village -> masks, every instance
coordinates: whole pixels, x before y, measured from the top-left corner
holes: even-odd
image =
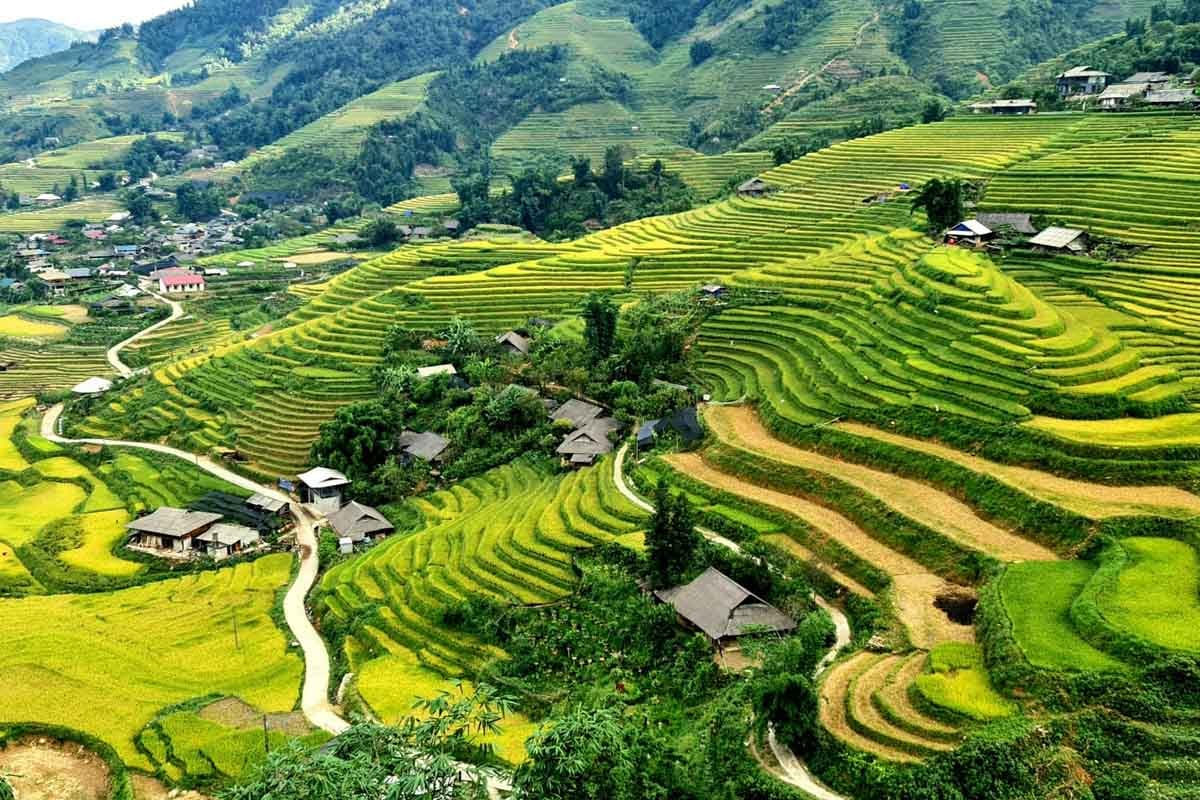
[[[1194,79],[1161,71],[1140,71],[1119,81],[1114,75],[1087,65],[1078,65],[1055,76],[1055,87],[1058,99],[1068,107],[1084,111],[1092,110],[1111,111],[1150,110],[1183,111],[1200,109],[1200,95],[1196,94]],[[1018,116],[1038,113],[1040,104],[1030,97],[1017,97],[975,102],[969,106],[972,113],[1008,116]]]

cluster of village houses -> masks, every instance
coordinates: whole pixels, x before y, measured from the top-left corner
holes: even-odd
[[[945,231],[944,240],[946,244],[982,248],[1002,234],[1006,234],[1009,239],[1018,241],[1038,252],[1086,255],[1090,248],[1090,238],[1086,231],[1080,229],[1052,226],[1040,231],[1033,225],[1030,214],[1016,213],[978,213],[974,218],[963,221]]]
[[[1056,76],[1057,94],[1065,100],[1087,102],[1095,100],[1095,105],[1104,110],[1121,110],[1136,104],[1159,109],[1200,109],[1200,97],[1192,87],[1166,72],[1138,72],[1118,82],[1112,74],[1080,64]],[[970,107],[975,114],[989,113],[997,115],[1026,115],[1038,112],[1038,104],[1029,97],[978,102]]]

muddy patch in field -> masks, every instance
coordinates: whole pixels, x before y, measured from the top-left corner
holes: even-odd
[[[142,775],[134,775],[132,779],[135,800],[211,800],[211,798],[193,791],[183,791],[171,789],[157,779]]]
[[[13,743],[0,750],[0,775],[4,775],[14,789],[16,800],[105,800],[109,794],[110,774],[107,765],[93,752],[78,744],[67,742],[59,743],[47,738],[30,738]]]
[[[975,620],[978,598],[974,592],[964,587],[954,586],[941,592],[934,598],[934,605],[945,614],[950,621],[960,626],[972,626]]]

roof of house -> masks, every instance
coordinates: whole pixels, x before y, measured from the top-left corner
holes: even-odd
[[[497,337],[496,342],[501,345],[507,345],[525,356],[529,354],[531,343],[530,339],[513,331],[510,331]]]
[[[1149,87],[1149,83],[1127,83],[1111,85],[1102,93],[1098,97],[1099,100],[1111,99],[1128,99],[1145,93]]]
[[[656,422],[654,432],[659,435],[669,432],[677,433],[687,444],[696,441],[703,437],[703,430],[699,421],[699,416],[695,407],[686,407],[677,410]]]
[[[377,509],[355,502],[351,502],[338,511],[328,516],[329,523],[340,537],[347,538],[358,541],[377,533],[394,531],[394,526]]]
[[[252,544],[259,541],[260,535],[256,530],[243,526],[227,523],[219,523],[196,537],[198,541],[213,543],[225,546]]]
[[[689,584],[656,592],[658,598],[673,606],[679,615],[714,640],[743,635],[752,627],[774,632],[789,631],[796,627],[795,621],[719,571],[711,567]]]
[[[203,275],[180,270],[177,272],[173,270],[161,271],[157,276],[163,286],[168,288],[194,286],[204,286],[205,283]]]
[[[422,432],[404,431],[399,438],[399,444],[402,450],[409,455],[428,462],[436,460],[448,449],[450,442],[440,435],[430,432]]]
[[[700,291],[705,294],[719,294],[727,291],[725,286],[718,284],[707,284],[701,287]]]
[[[276,513],[287,507],[288,503],[282,499],[273,497],[260,493],[256,493],[246,501],[246,505],[253,507],[262,509],[269,512]]]
[[[1095,70],[1088,66],[1076,66],[1058,75],[1057,78],[1078,78],[1101,77],[1110,77],[1110,74],[1099,70]]]
[[[39,273],[38,277],[45,282],[62,282],[68,280],[69,276],[65,272],[55,269],[49,269]]]
[[[553,421],[567,420],[571,422],[575,428],[582,428],[598,418],[604,413],[602,408],[586,401],[575,399],[571,399],[552,412],[550,416]]]
[[[1058,249],[1066,248],[1086,233],[1082,230],[1058,227],[1049,227],[1030,240],[1030,245],[1041,246]]]
[[[222,519],[222,514],[207,512],[200,512],[170,507],[160,507],[150,514],[127,524],[127,529],[139,532],[155,534],[176,538],[182,538],[190,536]]]
[[[107,379],[99,377],[92,377],[76,385],[72,390],[73,393],[83,395],[100,394],[111,390],[113,385],[111,381]]]
[[[738,192],[755,191],[764,191],[771,187],[763,179],[755,177],[741,184],[738,188]]]
[[[610,434],[620,429],[621,425],[618,421],[612,418],[600,418],[591,422],[587,426],[573,432],[566,437],[556,451],[559,455],[566,456],[589,455],[594,457],[612,452],[614,448],[609,438]]]
[[[987,236],[993,233],[991,229],[977,220],[964,220],[947,231],[947,235],[957,234],[981,236]]]
[[[457,371],[453,364],[444,364],[442,365],[430,366],[417,369],[417,376],[423,379],[441,375],[457,375]]]
[[[1157,104],[1196,103],[1200,103],[1200,96],[1196,95],[1191,89],[1168,89],[1166,90],[1147,92],[1145,99],[1146,103]]]
[[[1122,82],[1131,84],[1142,83],[1155,83],[1166,82],[1171,78],[1168,72],[1144,71],[1135,73],[1127,78]]]
[[[344,474],[332,469],[321,467],[316,467],[298,476],[299,480],[311,489],[331,488],[349,485],[350,481]]]
[[[34,200],[44,202],[56,202],[62,199],[60,196],[50,193],[44,193],[37,196]]]
[[[979,222],[993,230],[997,230],[1004,227],[1008,227],[1019,233],[1028,234],[1034,234],[1038,232],[1031,222],[1031,215],[1024,213],[980,213],[975,217]]]

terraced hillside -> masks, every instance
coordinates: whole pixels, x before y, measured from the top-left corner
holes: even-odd
[[[505,655],[441,624],[441,615],[449,608],[470,598],[484,598],[504,604],[533,605],[559,600],[570,593],[578,580],[571,561],[575,552],[601,543],[629,539],[644,523],[644,516],[616,492],[610,464],[562,476],[545,466],[519,461],[412,503],[423,521],[411,535],[389,539],[366,554],[331,569],[321,582],[316,604],[326,628],[349,631],[342,645],[349,669],[355,673],[355,690],[377,715],[392,722],[408,713],[416,697],[428,696],[457,678],[470,677],[489,661]]]
[[[84,426],[91,433],[109,433],[146,426],[199,449],[235,441],[264,473],[287,474],[300,470],[316,429],[337,407],[369,392],[364,371],[376,361],[381,333],[394,323],[433,333],[459,314],[486,331],[499,331],[538,316],[554,318],[570,314],[585,293],[598,289],[623,291],[630,262],[636,258],[632,292],[676,290],[715,280],[779,298],[775,305],[740,307],[711,319],[699,338],[702,380],[719,399],[762,396],[777,413],[801,424],[893,405],[954,412],[981,421],[1028,420],[1033,412],[1054,420],[1080,402],[1120,402],[1148,408],[1185,401],[1189,387],[1185,349],[1176,349],[1171,363],[1159,363],[1169,342],[1191,341],[1187,326],[1152,326],[1131,316],[1150,336],[1128,338],[1096,302],[1073,291],[1071,305],[1049,289],[1063,260],[1021,258],[999,264],[982,255],[939,249],[916,230],[902,201],[864,207],[862,199],[945,174],[992,180],[985,206],[1021,211],[1020,177],[1042,158],[1060,164],[1070,153],[1129,133],[1121,119],[1064,115],[1008,120],[969,118],[905,129],[841,144],[764,173],[781,191],[760,199],[734,198],[676,216],[642,220],[562,245],[470,242],[408,247],[360,266],[313,290],[288,327],[258,339],[180,362],[154,375],[170,398],[142,420],[102,411]],[[1140,271],[1187,288],[1191,279],[1180,266],[1170,222],[1154,229],[1157,245],[1086,280],[1110,282],[1130,275],[1129,288],[1145,300],[1127,313],[1153,308],[1152,283],[1131,280]],[[1186,162],[1198,152],[1186,120],[1150,117],[1140,125],[1164,124],[1162,151]],[[1185,215],[1190,199],[1159,192],[1162,204],[1177,199]],[[181,433],[174,421],[190,418],[202,422]],[[1098,272],[1093,262],[1080,262],[1077,268]],[[298,367],[321,366],[307,378]],[[1171,319],[1187,322],[1186,306]],[[435,274],[457,264],[455,275]]]

